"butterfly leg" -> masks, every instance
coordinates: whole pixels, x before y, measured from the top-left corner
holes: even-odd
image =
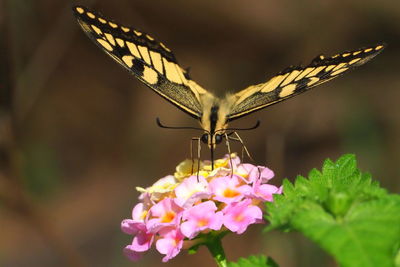
[[[235,132],[229,132],[231,133],[227,134],[228,137],[226,138],[230,138],[228,139],[236,142],[240,142],[240,140],[235,137],[231,137],[231,135]],[[241,152],[241,162],[243,162],[244,158],[244,150],[242,145]]]
[[[242,145],[241,147],[241,150],[240,159],[242,163],[244,160],[244,149]],[[229,137],[229,140],[237,142],[240,142],[239,139],[238,139],[234,137]]]
[[[233,175],[233,164],[231,154],[231,150],[229,141],[229,137],[227,133],[224,133],[224,135],[226,139],[226,145],[228,150],[229,156],[229,160],[232,171],[231,172],[231,178]]]
[[[254,160],[248,150],[243,141],[237,132],[236,131],[231,133],[235,135],[235,137],[228,137],[232,140],[240,142],[242,146],[242,161],[243,159],[243,150],[245,151],[247,156],[248,156],[248,158],[254,162]]]

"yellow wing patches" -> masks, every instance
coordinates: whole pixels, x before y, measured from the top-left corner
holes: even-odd
[[[344,68],[337,70],[331,73],[330,75],[333,76],[337,76],[339,74],[344,72],[348,70],[348,68]]]
[[[160,43],[159,42],[160,46],[168,52],[170,52],[172,51],[161,42]]]
[[[158,75],[156,71],[151,68],[147,66],[144,66],[144,69],[142,74],[141,77],[144,81],[150,84],[156,84],[158,81]],[[121,57],[122,61],[130,68],[132,68],[133,64],[134,57],[130,55],[126,55]]]
[[[133,30],[134,32],[137,36],[141,36],[142,34],[142,33],[136,30]]]
[[[293,70],[282,83],[281,86],[284,86],[288,84],[294,80],[298,75],[301,71],[297,70]]]
[[[108,41],[111,45],[115,46],[116,43],[114,38],[111,34],[107,33],[104,34]]]
[[[290,73],[285,73],[287,74],[278,75],[274,77],[268,82],[265,84],[261,90],[261,92],[265,93],[270,92],[276,89],[281,83],[289,74]]]
[[[113,47],[106,41],[104,39],[98,38],[96,40],[102,47],[108,51],[111,51],[109,52],[113,51]]]
[[[90,25],[90,26],[96,34],[101,35],[102,33],[102,32],[98,27],[94,25]]]
[[[86,12],[87,16],[92,19],[96,18],[95,17],[95,15],[94,14],[90,12]]]
[[[311,77],[309,83],[308,81],[307,86],[310,86],[316,83],[320,80],[318,77]]]
[[[151,36],[147,34],[146,33],[146,38],[151,41],[152,41],[156,40]]]
[[[121,27],[122,31],[127,32],[131,31],[130,30],[129,28],[122,26]]]
[[[133,66],[133,61],[134,57],[129,55],[124,55],[126,56],[122,56],[122,58],[121,58],[124,63],[130,68]]]
[[[367,53],[370,52],[374,50],[377,51],[385,47],[383,45],[379,45],[374,48],[366,48],[366,49],[353,52],[352,55],[355,56],[359,54],[365,52],[363,53]]]
[[[356,58],[352,60],[348,63],[351,65],[361,60],[361,58]]]
[[[118,26],[118,25],[112,22],[108,22],[109,25],[113,28],[117,28]]]
[[[131,54],[136,57],[140,59],[141,59],[141,56],[138,50],[136,45],[131,42],[126,41],[126,43]]]
[[[100,17],[98,17],[98,21],[103,24],[106,24],[108,22],[106,20]]]
[[[333,69],[333,67],[334,69],[336,65],[330,65],[326,67],[325,71],[327,72]]]
[[[334,71],[338,70],[339,69],[340,69],[346,65],[348,64],[346,63],[341,63],[337,65],[333,70]]]
[[[341,55],[344,57],[346,57],[351,55],[351,53],[345,53]]]
[[[315,69],[312,67],[308,67],[310,68],[307,68],[300,73],[302,74],[299,74],[295,80],[296,81],[298,81],[302,79],[303,78],[312,71]]]
[[[84,9],[80,7],[76,7],[76,11],[81,14],[85,13],[84,12]]]
[[[146,64],[151,65],[149,66],[154,66],[155,70],[162,74],[164,73],[164,69],[165,67],[166,75],[167,79],[173,82],[181,84],[185,82],[180,76],[179,72],[176,70],[175,63],[172,63],[162,57],[160,53],[149,50],[147,47],[138,45],[138,46],[131,42],[125,41],[126,45],[128,48],[130,53],[136,58],[144,60]],[[119,42],[118,37],[116,40],[118,44]]]
[[[174,63],[170,62],[164,58],[162,59],[163,61],[165,70],[165,74],[168,80],[169,80],[174,83],[181,84],[185,82],[182,80],[183,75],[181,71],[179,69],[178,71],[178,66]]]
[[[151,65],[151,60],[149,55],[148,48],[143,46],[138,46],[139,51],[142,56],[144,60],[147,64]]]
[[[124,47],[125,45],[125,44],[124,40],[123,40],[119,38],[115,38],[115,39],[117,43],[120,47]]]
[[[290,95],[293,94],[296,88],[296,84],[295,83],[293,84],[288,85],[284,87],[283,87],[280,93],[279,92],[279,97],[281,97],[282,98]]]
[[[183,69],[179,66],[180,65],[175,64],[175,67],[179,75],[182,82],[182,84],[186,84],[187,82],[186,78],[185,78]]]
[[[158,80],[158,76],[157,72],[153,70],[153,69],[146,66],[145,65],[142,78],[147,82],[150,84],[156,84]]]
[[[162,74],[163,74],[163,65],[162,61],[161,56],[160,54],[156,52],[150,51],[150,55],[153,65],[158,72]]]
[[[306,78],[312,77],[315,76],[325,68],[327,66],[319,66],[321,67],[317,67],[306,76]]]

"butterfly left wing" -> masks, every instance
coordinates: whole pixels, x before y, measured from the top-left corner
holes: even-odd
[[[235,94],[228,97],[228,100],[231,104],[231,110],[227,116],[228,122],[284,100],[306,91],[311,88],[335,78],[350,70],[362,65],[367,62],[381,52],[385,46],[383,43],[376,46],[359,49],[354,51],[346,52],[327,58],[322,55],[316,58],[306,67],[294,67],[286,69],[265,83],[254,85],[242,90]]]
[[[157,41],[149,35],[134,28],[122,26],[105,18],[99,14],[89,10],[81,6],[75,6],[73,10],[79,24],[88,37],[117,62],[137,78],[157,93],[185,112],[195,118],[200,119],[203,111],[202,112],[201,96],[206,95],[213,97],[210,93],[202,88],[189,77],[188,73],[179,66],[171,50],[162,43]]]

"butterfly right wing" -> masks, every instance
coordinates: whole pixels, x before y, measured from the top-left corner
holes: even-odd
[[[383,43],[372,47],[363,48],[353,51],[346,52],[327,58],[322,55],[316,58],[306,67],[292,67],[283,71],[265,83],[254,85],[242,90],[235,94],[228,97],[230,105],[230,112],[227,116],[228,122],[289,98],[304,92],[311,88],[335,78],[346,72],[364,64],[381,52],[385,46]]]
[[[82,6],[76,6],[73,9],[79,24],[88,37],[117,62],[137,78],[161,96],[196,119],[200,119],[203,111],[201,101],[203,95],[213,96],[192,80],[184,69],[179,66],[171,50],[162,43],[157,41],[152,37],[145,33],[129,27],[122,26]]]

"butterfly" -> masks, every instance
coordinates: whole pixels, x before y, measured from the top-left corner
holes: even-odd
[[[187,71],[180,66],[171,50],[164,44],[145,32],[122,25],[82,6],[75,6],[73,10],[79,24],[88,37],[113,59],[137,78],[161,96],[194,118],[200,121],[201,126],[204,131],[201,140],[209,146],[212,152],[217,144],[221,143],[226,133],[228,123],[232,121],[279,102],[304,92],[309,89],[335,78],[366,63],[382,51],[386,47],[384,43],[373,46],[345,52],[329,57],[321,55],[312,60],[310,64],[304,67],[299,66],[287,68],[265,82],[250,86],[234,94],[228,94],[223,98],[218,98],[191,79]]]

